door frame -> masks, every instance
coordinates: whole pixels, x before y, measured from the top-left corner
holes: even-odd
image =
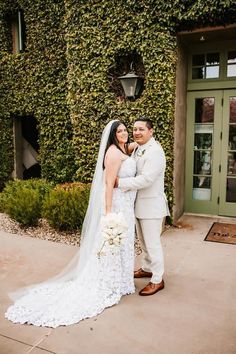
[[[219,215],[230,216],[236,216],[236,202],[226,202],[226,188],[228,172],[228,153],[229,131],[229,124],[230,110],[229,102],[229,98],[233,96],[236,97],[236,89],[231,89],[227,90],[224,90],[223,95],[223,105],[222,128],[222,138],[221,161],[221,166],[220,183],[219,200],[220,198],[219,205]],[[236,179],[236,175],[230,177]]]

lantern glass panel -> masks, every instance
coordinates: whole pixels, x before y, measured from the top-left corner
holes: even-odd
[[[137,78],[124,78],[126,79],[121,79],[121,83],[125,93],[126,97],[135,97],[135,93],[137,82]]]

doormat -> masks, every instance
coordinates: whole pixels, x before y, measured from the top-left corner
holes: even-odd
[[[231,224],[216,222],[214,222],[204,240],[207,241],[224,243],[231,244],[235,244],[236,246],[236,224]]]

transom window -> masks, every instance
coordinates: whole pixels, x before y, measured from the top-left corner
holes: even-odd
[[[222,52],[216,52],[218,51],[213,52],[192,54],[191,59],[191,80],[206,80],[219,79],[234,78],[236,77],[236,49],[234,50],[230,50]]]
[[[196,54],[192,56],[192,79],[200,79],[219,78],[220,57],[219,53],[207,53],[203,54]]]
[[[228,52],[227,67],[227,77],[232,77],[236,76],[236,50],[234,51],[230,51]]]

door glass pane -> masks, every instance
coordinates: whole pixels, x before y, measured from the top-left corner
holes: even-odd
[[[205,98],[197,98],[195,101],[195,123],[206,123],[213,122],[214,120],[214,107],[215,101],[213,97],[209,97]]]
[[[229,98],[229,104],[230,108],[229,115],[229,127],[228,150],[227,169],[226,190],[226,202],[235,203],[236,203],[236,123],[236,97],[232,96],[230,97]]]
[[[230,97],[230,123],[236,123],[236,97]]]
[[[236,125],[230,125],[229,128],[229,142],[228,146],[229,150],[235,150],[236,152]]]
[[[194,176],[193,179],[193,192],[192,196],[194,200],[211,200],[211,177],[199,176]]]
[[[228,175],[236,175],[236,152],[231,152],[229,153],[228,154]]]
[[[232,202],[230,203],[236,202],[236,178],[227,178],[226,195],[226,202]]]
[[[194,169],[193,173],[196,174],[207,175],[211,174],[211,152],[209,151],[194,151]]]
[[[195,200],[211,200],[211,181],[212,165],[213,143],[214,121],[214,112],[215,98],[213,97],[195,98],[195,123],[194,127],[193,168],[193,185],[192,198]]]
[[[208,133],[200,133],[202,132],[196,133],[196,129],[195,129],[194,146],[195,149],[207,149],[211,148],[212,144],[212,134]]]

